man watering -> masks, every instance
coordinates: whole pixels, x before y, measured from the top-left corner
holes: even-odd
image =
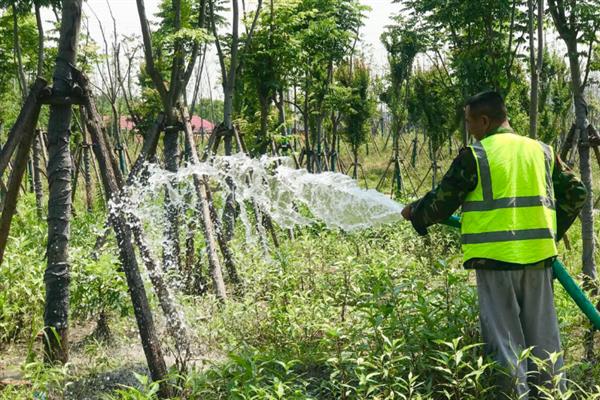
[[[532,347],[534,357],[544,360],[549,360],[549,354],[561,351],[559,331],[553,299],[552,274],[551,265],[557,255],[556,242],[562,237],[578,215],[587,195],[586,188],[562,162],[550,146],[515,133],[510,126],[504,101],[497,92],[483,92],[472,97],[465,104],[465,119],[467,130],[476,140],[474,144],[462,149],[438,186],[420,199],[405,207],[402,214],[422,236],[427,233],[427,227],[445,220],[462,206],[461,238],[465,269],[475,269],[479,301],[481,332],[486,352],[510,373],[497,382],[506,394],[515,394],[522,398],[535,397],[535,386],[549,385],[553,376],[560,374],[563,362],[562,357],[539,373],[532,362],[518,362],[518,357],[522,350]],[[563,374],[561,386],[565,387]]]

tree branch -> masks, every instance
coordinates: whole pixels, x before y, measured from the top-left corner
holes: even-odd
[[[220,42],[216,25],[216,16],[214,10],[214,0],[208,0],[209,4],[209,8],[211,16],[211,26],[215,40],[216,47],[222,75],[222,80],[224,83],[227,82],[227,72],[225,62],[225,56],[222,49]]]
[[[587,56],[585,71],[584,77],[581,88],[582,92],[585,87],[586,87],[588,80],[592,62],[593,45],[595,42],[595,38],[593,35],[589,42]],[[594,33],[596,29],[596,23],[594,27]]]
[[[253,22],[252,22],[250,30],[247,34],[247,39],[244,45],[243,52],[244,55],[247,51],[251,43],[256,25],[257,25],[258,18],[262,7],[262,0],[258,0],[257,8],[253,18]],[[239,63],[237,71],[238,73],[241,69],[243,63]]]
[[[231,44],[229,73],[228,74],[229,80],[223,83],[233,85],[235,84],[235,73],[237,69],[237,57],[239,50],[238,46],[239,44],[239,5],[238,0],[232,0],[232,6],[233,12],[232,19],[232,39]],[[263,0],[259,0],[259,8],[260,6],[260,2]],[[233,82],[229,82],[230,79]]]
[[[168,106],[167,91],[163,79],[160,73],[155,67],[152,49],[152,42],[150,28],[148,20],[146,16],[145,6],[143,0],[136,0],[137,8],[141,26],[144,48],[144,52],[146,64],[146,69],[152,80],[165,106]]]
[[[169,87],[169,92],[171,103],[172,101],[171,108],[180,97],[181,87],[180,77],[181,77],[184,60],[183,48],[182,43],[182,39],[179,38],[175,39]],[[181,0],[172,0],[173,11],[175,16],[174,21],[174,29],[177,33],[182,27],[181,4]]]

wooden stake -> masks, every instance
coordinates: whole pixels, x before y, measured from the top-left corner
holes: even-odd
[[[16,209],[19,190],[28,161],[28,155],[36,133],[35,129],[40,112],[41,104],[36,101],[39,89],[45,86],[46,82],[42,79],[38,78],[31,91],[17,121],[19,128],[11,130],[11,134],[18,132],[20,137],[18,148],[13,167],[9,179],[6,197],[3,205],[2,214],[0,218],[0,266],[2,262],[13,216]]]
[[[137,262],[132,242],[132,231],[121,213],[109,213],[109,221],[115,232],[119,249],[119,255],[126,277],[141,339],[151,376],[154,381],[160,382],[160,396],[164,398],[170,397],[171,393],[170,388],[165,380],[167,376],[167,370],[157,333],[154,324],[153,318]],[[101,171],[101,176],[107,202],[111,199],[116,198],[120,191],[119,182],[123,182],[123,178],[116,176],[121,174],[120,170],[113,167],[115,163],[111,159],[112,154],[109,150],[100,126],[100,119],[92,99],[87,79],[81,74],[78,78],[86,94],[85,99],[85,107],[87,115],[86,122],[93,144],[93,149]]]
[[[227,297],[220,263],[216,249],[218,234],[215,235],[215,231],[210,209],[208,198],[208,186],[204,177],[194,173],[194,184],[198,198],[199,216],[203,226],[210,271],[217,297],[223,300]],[[194,166],[200,163],[196,150],[191,126],[189,120],[184,116],[189,115],[180,107],[179,111],[182,121],[184,121],[184,130],[190,151],[190,161]]]

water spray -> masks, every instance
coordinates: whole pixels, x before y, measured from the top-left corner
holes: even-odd
[[[304,169],[294,168],[290,159],[285,157],[273,157],[251,158],[241,153],[231,156],[217,156],[206,162],[190,165],[175,173],[166,171],[155,165],[151,165],[148,170],[150,177],[142,184],[134,184],[128,189],[128,212],[147,224],[150,240],[154,239],[153,247],[161,249],[166,245],[160,226],[164,224],[161,202],[155,200],[161,198],[160,194],[167,188],[171,201],[183,210],[188,206],[186,196],[193,184],[193,176],[198,175],[205,176],[222,191],[221,198],[233,195],[240,209],[239,217],[245,229],[247,243],[255,243],[249,216],[246,211],[247,204],[259,204],[261,212],[267,213],[278,226],[283,229],[309,225],[319,221],[328,227],[350,232],[392,223],[402,220],[401,212],[404,206],[375,190],[366,190],[360,187],[356,181],[345,174],[329,172],[314,174]],[[600,330],[600,314],[559,260],[555,260],[552,266],[555,276],[578,306],[592,323],[595,328]],[[460,228],[460,219],[454,216],[442,223],[456,228]]]

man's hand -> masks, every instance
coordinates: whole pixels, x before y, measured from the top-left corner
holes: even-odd
[[[401,214],[406,220],[411,221],[412,217],[412,209],[410,204],[406,206],[405,206],[402,211]]]

